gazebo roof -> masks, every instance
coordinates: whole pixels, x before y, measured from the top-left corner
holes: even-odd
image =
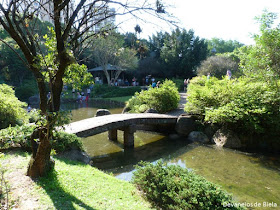
[[[107,65],[107,70],[112,71],[113,71],[124,70],[119,67],[119,66],[108,64]],[[90,69],[88,69],[88,72],[90,72],[103,71],[103,67],[101,66],[98,67]]]

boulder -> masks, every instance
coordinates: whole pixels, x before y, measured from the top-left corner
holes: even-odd
[[[156,110],[152,108],[148,109],[143,113],[158,113],[157,110]]]
[[[96,112],[95,117],[107,115],[110,115],[111,113],[109,110],[105,109],[98,109]]]
[[[210,142],[209,141],[209,137],[208,139],[207,135],[202,132],[198,131],[193,131],[188,135],[188,139],[193,142],[206,143]]]
[[[195,128],[195,121],[191,115],[180,115],[178,118],[175,128],[176,131],[179,135],[184,136],[188,136]]]
[[[230,130],[226,128],[220,128],[220,129],[216,131],[217,132],[213,135],[212,139],[215,143],[217,146],[231,148],[241,148],[242,145],[240,140],[238,136],[233,132]]]

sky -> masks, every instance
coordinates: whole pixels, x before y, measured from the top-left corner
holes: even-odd
[[[264,9],[276,13],[280,16],[280,0],[166,0],[168,4],[172,5],[173,8],[168,9],[179,21],[180,27],[187,29],[193,29],[197,37],[209,39],[216,37],[226,40],[236,40],[247,45],[254,44],[252,37],[251,39],[252,34],[258,33],[259,26],[255,19],[256,16],[260,16],[263,12]],[[152,24],[144,23],[138,20],[131,20],[123,25],[121,25],[120,32],[125,32],[129,31],[134,32],[134,28],[136,24],[140,25],[142,29],[141,38],[147,38],[157,31],[165,31],[170,32],[171,28],[165,24],[160,23],[162,27],[159,27]],[[154,23],[158,23],[158,20],[154,20],[150,17],[144,15],[144,19],[153,20]],[[280,23],[279,19],[277,19],[276,23]]]

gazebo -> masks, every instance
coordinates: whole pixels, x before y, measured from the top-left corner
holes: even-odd
[[[104,76],[103,68],[102,66],[98,66],[98,67],[90,69],[88,69],[88,73],[89,72],[95,77],[93,78],[101,78],[100,79],[100,80],[97,79],[97,81],[96,80],[96,79],[95,80],[96,83],[98,80],[101,84],[102,84],[104,80],[105,74]],[[124,71],[124,70],[120,68],[121,67],[115,65],[107,64],[107,70],[110,75],[110,78],[114,78],[113,77],[116,73],[118,71]],[[107,82],[106,78],[105,79]],[[123,76],[124,78],[124,75]]]

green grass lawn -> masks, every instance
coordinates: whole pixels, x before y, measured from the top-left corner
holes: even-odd
[[[105,98],[107,99],[120,102],[126,102],[131,98],[133,97],[131,96],[121,96],[123,97],[119,97]]]
[[[136,209],[134,210],[143,209],[151,209],[150,204],[141,197],[135,186],[128,182],[116,179],[116,178],[108,174],[102,172],[88,165],[68,160],[55,158],[55,170],[48,175],[47,177],[41,178],[35,182],[34,189],[30,194],[36,195],[41,199],[39,199],[41,206],[39,209],[68,209],[66,210],[75,209]],[[23,161],[12,161],[21,165],[12,164],[14,166],[9,167],[7,173],[19,167],[26,168],[30,156],[25,154],[23,155],[5,155],[5,158],[0,158],[0,163],[6,159],[20,158]]]

